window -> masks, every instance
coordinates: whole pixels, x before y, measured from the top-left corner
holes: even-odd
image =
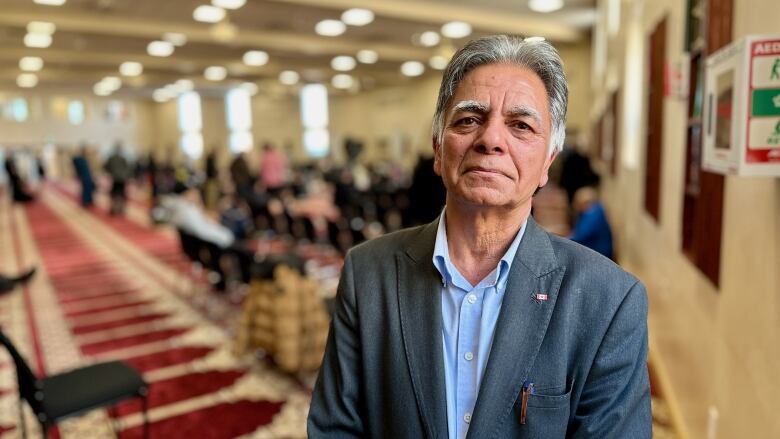
[[[28,120],[29,116],[29,110],[27,100],[24,98],[18,97],[1,104],[3,118],[9,120],[16,122],[24,122]]]
[[[330,143],[330,137],[328,129],[329,118],[328,111],[328,99],[327,90],[325,86],[321,84],[310,84],[303,87],[301,91],[301,118],[304,129],[303,142],[304,148],[310,157],[324,157],[329,153]]]
[[[690,51],[690,91],[688,113],[685,179],[683,202],[682,248],[684,253],[717,288],[719,284],[724,176],[701,170],[702,101],[704,85],[704,61],[707,55],[731,42],[732,10],[732,0],[688,0],[686,46]]]
[[[249,91],[243,88],[234,88],[229,91],[226,96],[226,114],[227,124],[230,131],[229,142],[230,151],[234,153],[239,153],[251,150],[254,142],[251,132],[252,122],[252,118],[251,99]]]
[[[68,117],[68,121],[73,125],[80,125],[84,122],[85,118],[85,110],[83,102],[78,100],[73,100],[68,103],[67,111]]]
[[[180,95],[177,100],[177,108],[178,122],[181,135],[180,146],[185,155],[192,159],[197,159],[201,157],[203,150],[202,124],[201,101],[200,96],[197,92],[191,91]]]
[[[117,100],[110,100],[106,108],[106,120],[113,122],[117,122],[125,120],[127,117],[127,111],[125,107],[124,102]]]

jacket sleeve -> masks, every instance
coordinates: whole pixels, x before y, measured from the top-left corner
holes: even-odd
[[[321,438],[356,438],[365,436],[360,407],[363,392],[360,388],[361,378],[361,355],[352,258],[348,253],[340,279],[336,299],[336,304],[323,360],[313,394],[307,423],[308,437],[312,439]]]
[[[647,364],[647,298],[645,288],[640,282],[636,282],[630,289],[619,306],[600,345],[582,392],[568,436],[575,438],[652,438],[652,420],[650,402],[650,391]]]

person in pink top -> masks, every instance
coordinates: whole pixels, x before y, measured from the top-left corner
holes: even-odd
[[[269,143],[265,143],[263,147],[263,152],[261,157],[260,170],[260,179],[263,185],[269,192],[273,192],[283,187],[287,180],[288,164],[286,156],[275,148]]]

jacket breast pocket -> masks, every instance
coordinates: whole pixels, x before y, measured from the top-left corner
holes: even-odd
[[[542,390],[535,394],[529,395],[526,413],[526,423],[519,425],[520,437],[532,439],[540,438],[551,439],[565,438],[569,421],[571,390],[566,393],[558,394]],[[515,406],[516,416],[516,423],[520,423],[521,400]]]

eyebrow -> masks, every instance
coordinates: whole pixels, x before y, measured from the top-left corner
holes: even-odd
[[[516,117],[530,117],[536,121],[540,125],[542,125],[542,118],[539,112],[533,108],[525,105],[516,105],[518,106],[511,107],[508,112],[507,112],[509,116]]]
[[[482,114],[490,113],[490,106],[481,102],[473,100],[465,100],[457,103],[452,110],[452,114],[459,112],[470,112]],[[506,114],[511,117],[529,117],[533,119],[540,125],[542,124],[542,118],[540,113],[535,109],[525,105],[519,105],[511,107]]]

